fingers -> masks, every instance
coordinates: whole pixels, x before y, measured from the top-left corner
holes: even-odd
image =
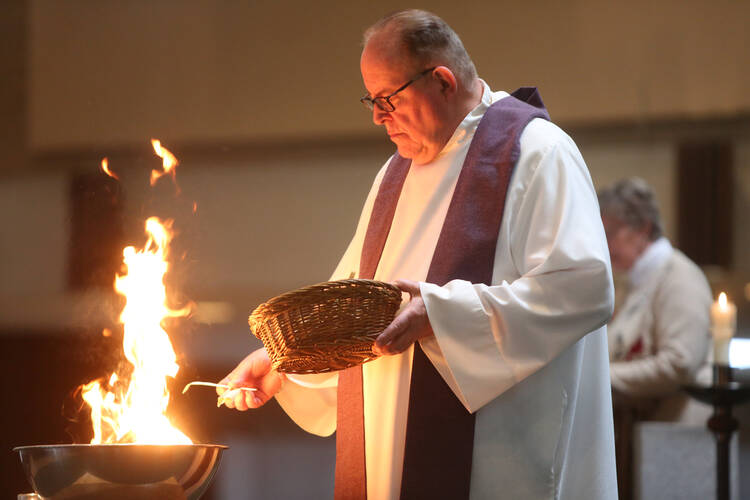
[[[415,281],[409,280],[400,279],[394,281],[393,284],[398,287],[401,291],[409,293],[412,297],[420,294],[419,283]]]
[[[225,377],[220,382],[220,384],[229,385],[230,388],[243,386],[252,387],[256,387],[260,382],[271,370],[271,363],[264,348],[255,351],[247,356]],[[222,395],[226,389],[217,387],[216,389],[217,395]]]
[[[378,355],[390,355],[397,354],[404,351],[414,340],[409,341],[409,337],[406,333],[408,329],[408,321],[404,313],[395,318],[393,322],[377,337],[373,349]]]
[[[399,279],[399,285],[405,284],[404,292],[412,288],[412,298],[386,329],[379,335],[374,344],[373,350],[376,354],[387,355],[399,354],[407,349],[415,342],[420,339],[434,334],[426,310],[423,300],[419,294],[417,283]],[[416,287],[416,291],[411,286]]]
[[[217,383],[218,385],[215,389],[216,393],[218,396],[222,396],[227,390],[227,388],[221,386],[227,385],[231,385],[230,381],[232,377],[232,373],[231,373],[222,379]]]
[[[217,403],[218,407],[223,404],[230,408],[242,411],[252,408],[260,407],[273,397],[280,389],[284,379],[284,375],[274,370],[265,349],[260,349],[247,356],[221,383],[228,385],[228,389],[224,388],[217,388],[218,399]],[[257,391],[246,391],[237,389],[241,387],[252,387]]]
[[[229,389],[219,399],[219,403],[222,403],[230,409],[236,409],[240,411],[245,411],[252,408],[258,408],[267,402],[270,398],[261,391],[245,391],[238,389]]]

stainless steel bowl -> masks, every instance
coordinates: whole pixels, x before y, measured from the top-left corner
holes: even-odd
[[[35,491],[43,497],[56,500],[71,499],[113,499],[196,500],[204,493],[215,473],[225,446],[200,444],[180,445],[111,444],[107,445],[68,444],[26,446],[13,448],[18,452],[27,477]]]

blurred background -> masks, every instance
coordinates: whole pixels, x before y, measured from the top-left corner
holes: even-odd
[[[326,280],[349,242],[372,179],[394,149],[357,99],[365,93],[358,70],[362,31],[382,15],[407,6],[400,2],[177,0],[4,0],[0,9],[0,234],[0,347],[3,408],[0,424],[0,489],[5,497],[30,490],[12,446],[89,441],[84,417],[76,405],[75,387],[112,371],[122,333],[116,323],[121,303],[112,289],[123,246],[144,244],[143,223],[151,215],[174,218],[173,266],[167,281],[177,303],[196,302],[193,318],[174,322],[171,333],[181,364],[170,409],[175,421],[197,442],[229,444],[216,480],[205,498],[332,498],[334,440],[309,436],[294,426],[275,402],[248,414],[217,409],[212,389],[195,389],[183,397],[178,391],[187,380],[219,380],[259,344],[246,327],[247,314],[259,303],[284,291]],[[750,3],[725,0],[601,2],[574,0],[521,2],[420,1],[407,5],[437,12],[459,33],[481,76],[495,91],[537,85],[552,117],[579,145],[597,188],[634,174],[645,178],[657,191],[668,238],[705,269],[715,293],[725,290],[738,308],[738,336],[750,337],[750,63],[748,59]],[[156,138],[178,158],[177,189],[167,178],[149,187],[150,170],[160,166],[149,139]],[[121,180],[115,181],[98,170],[103,156]],[[750,495],[749,479],[741,479],[744,495]]]

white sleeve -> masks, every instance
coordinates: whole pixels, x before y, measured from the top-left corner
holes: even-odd
[[[308,432],[323,436],[331,435],[336,430],[336,407],[338,372],[310,375],[287,375],[287,379],[282,388],[275,396],[276,400],[295,423]],[[332,276],[330,280],[346,279],[358,274],[361,251],[375,198],[387,166],[388,161],[379,172],[365,202],[355,234]]]
[[[542,367],[586,334],[606,324],[612,313],[614,295],[608,251],[595,191],[585,164],[573,141],[561,132],[561,137],[540,147],[523,149],[511,181],[495,259],[495,275],[491,286],[455,280],[441,287],[422,282],[420,286],[435,337],[422,342],[423,349],[469,411],[475,411]],[[553,124],[534,129],[550,131]]]
[[[295,423],[307,432],[322,436],[329,436],[336,430],[337,372],[323,374],[309,375],[288,375],[281,390],[275,396],[276,400]]]

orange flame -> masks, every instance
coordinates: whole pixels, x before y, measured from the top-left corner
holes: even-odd
[[[168,245],[171,238],[170,221],[162,222],[155,216],[146,221],[146,231],[150,237],[142,250],[137,250],[131,246],[125,248],[123,252],[127,273],[116,277],[115,289],[127,299],[120,317],[124,330],[123,345],[125,356],[133,368],[127,387],[117,372],[111,375],[106,389],[98,379],[83,387],[83,398],[89,404],[94,428],[92,443],[112,443],[133,442],[149,444],[167,444],[192,443],[190,439],[171,425],[165,414],[170,396],[166,385],[167,377],[175,377],[179,369],[169,337],[160,324],[165,318],[189,315],[189,308],[171,310],[166,303],[166,293],[163,278],[169,268],[165,258]]]
[[[108,160],[106,157],[101,160],[101,168],[104,173],[109,176],[119,181],[119,177],[116,175],[109,169],[108,164]]]
[[[156,155],[162,158],[162,163],[163,171],[152,170],[150,183],[153,187],[158,179],[167,174],[171,175],[174,183],[175,179],[175,168],[178,164],[178,162],[174,155],[168,150],[166,148],[162,147],[160,141],[156,139],[152,139],[151,142]]]
[[[127,300],[119,318],[124,327],[123,350],[129,366],[112,373],[106,383],[103,378],[82,386],[82,398],[90,406],[94,433],[91,443],[186,444],[193,443],[185,434],[173,427],[166,416],[169,394],[167,387],[167,377],[175,377],[179,369],[170,340],[162,325],[165,318],[187,316],[190,312],[190,306],[175,311],[167,305],[166,289],[163,281],[169,267],[167,260],[168,247],[172,237],[171,220],[163,221],[151,216],[144,224],[148,239],[141,250],[129,245],[122,251],[125,273],[116,277],[114,289]],[[168,159],[172,169],[178,163],[168,151],[162,149],[166,171]],[[106,158],[101,165],[106,168]]]

